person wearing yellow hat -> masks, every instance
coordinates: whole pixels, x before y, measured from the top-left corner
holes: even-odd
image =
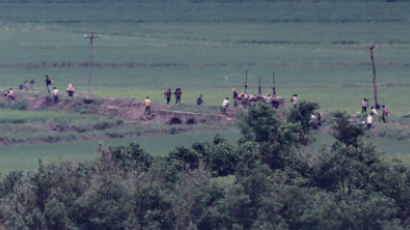
[[[75,89],[72,84],[71,82],[66,89],[67,94],[69,97],[73,97],[74,95]]]

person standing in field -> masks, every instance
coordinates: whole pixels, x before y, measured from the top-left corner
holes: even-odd
[[[298,100],[298,95],[297,94],[293,94],[289,101],[293,104],[294,108],[298,107],[297,106]]]
[[[201,105],[205,102],[203,100],[203,96],[201,93],[200,95],[197,99],[197,105]]]
[[[50,95],[50,87],[53,82],[53,81],[47,74],[45,77],[45,81],[48,92]]]
[[[377,115],[378,114],[376,109],[375,109],[372,105],[370,114],[373,115]]]
[[[366,120],[367,128],[369,130],[372,128],[373,116],[369,113]]]
[[[171,88],[168,88],[165,92],[164,90],[164,94],[163,92],[165,99],[166,97],[166,103],[169,104],[170,102],[172,93]]]
[[[363,98],[363,100],[361,102],[362,109],[362,113],[366,113],[367,112],[367,108],[369,105],[368,99],[367,98]]]
[[[382,120],[385,124],[386,123],[386,119],[388,115],[389,111],[387,107],[388,106],[382,105]]]
[[[175,95],[176,104],[181,103],[182,90],[180,88],[176,88],[173,94]]]
[[[69,97],[73,97],[75,92],[75,88],[73,87],[72,83],[69,83],[67,88],[66,89],[67,94]]]
[[[238,105],[238,94],[237,90],[233,88],[232,90],[233,96],[233,103],[234,107],[237,107]]]
[[[148,96],[147,96],[145,100],[144,101],[145,105],[145,109],[144,114],[148,114],[147,115],[151,114],[151,101]]]
[[[55,87],[54,87],[52,92],[53,98],[54,103],[57,103],[59,100],[59,90]]]
[[[222,106],[223,114],[226,115],[227,115],[227,108],[229,107],[230,101],[229,103],[229,99],[227,96],[223,101]]]

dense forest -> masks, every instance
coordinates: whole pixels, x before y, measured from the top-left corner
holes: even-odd
[[[101,154],[94,162],[78,164],[65,161],[58,164],[44,164],[40,162],[37,170],[30,172],[15,171],[3,176],[0,182],[0,221],[5,229],[99,229],[189,229],[193,230],[218,229],[234,230],[247,229],[372,229],[408,229],[410,225],[410,171],[398,160],[385,160],[382,153],[372,144],[365,141],[363,128],[349,121],[346,113],[336,112],[328,120],[331,124],[331,132],[337,141],[323,148],[319,156],[312,156],[301,150],[315,140],[311,134],[310,115],[319,108],[316,103],[302,102],[297,107],[287,112],[278,113],[268,106],[262,105],[249,109],[248,113],[241,115],[239,121],[242,137],[239,143],[232,143],[217,135],[212,142],[196,143],[189,147],[182,146],[172,150],[166,156],[152,156],[135,143],[119,147],[100,146],[98,150]]]

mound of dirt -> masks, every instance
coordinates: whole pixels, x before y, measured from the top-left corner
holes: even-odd
[[[19,91],[16,94],[16,101],[27,101],[27,110],[56,110],[98,115],[118,117],[129,123],[151,123],[153,122],[163,124],[191,124],[204,123],[209,121],[220,122],[226,121],[231,118],[220,114],[196,113],[172,111],[170,105],[155,103],[151,103],[152,113],[148,115],[144,114],[145,106],[143,102],[133,99],[92,98],[92,99],[87,98],[82,95],[79,95],[73,98],[64,96],[60,97],[59,101],[55,103],[50,95],[37,93],[26,94],[26,93]],[[175,120],[179,120],[181,122],[175,122]],[[234,112],[230,113],[233,117]]]

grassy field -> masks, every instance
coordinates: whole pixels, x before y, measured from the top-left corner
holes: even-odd
[[[49,74],[61,92],[71,82],[79,93],[87,93],[89,41],[83,38],[84,34],[93,32],[103,37],[94,41],[94,58],[92,92],[94,96],[144,99],[148,95],[153,101],[164,102],[162,92],[167,88],[181,87],[183,91],[182,101],[185,105],[173,108],[177,110],[202,112],[217,111],[222,99],[231,95],[231,88],[242,89],[247,69],[250,93],[256,93],[260,77],[264,93],[271,93],[272,72],[275,72],[277,93],[287,99],[294,93],[298,93],[300,100],[319,102],[322,113],[340,110],[352,113],[360,110],[360,100],[367,96],[373,104],[372,72],[367,44],[380,44],[375,54],[380,103],[389,105],[391,114],[399,117],[410,113],[410,29],[410,3],[406,1],[387,2],[383,1],[280,1],[225,2],[215,1],[137,1],[128,0],[106,1],[71,0],[65,1],[0,1],[0,88],[16,87],[26,79],[36,80],[35,90],[45,92],[44,75]],[[51,125],[62,124],[75,134],[59,133],[62,139],[69,140],[82,135],[91,136],[109,135],[113,137],[133,135],[149,130],[161,130],[165,127],[152,127],[138,128],[117,124],[108,130],[96,131],[93,126],[116,121],[81,115],[49,112],[19,113],[8,110],[0,110],[1,137],[13,140],[27,140],[34,135],[38,139],[47,139]],[[10,147],[1,147],[0,171],[7,171],[13,168],[33,169],[39,156],[48,162],[66,158],[76,161],[88,160],[94,158],[97,141],[86,141]],[[175,145],[191,142],[193,137],[209,139],[216,132],[207,132],[203,134],[148,137],[137,137],[151,153],[166,152]],[[410,147],[407,142],[385,137],[374,137],[374,142],[391,155],[399,155],[408,161]],[[192,107],[200,93],[204,94],[205,105],[212,107],[204,109]],[[77,127],[88,127],[86,131],[78,133]],[[130,139],[111,141],[120,144]],[[38,123],[49,127],[36,127]]]
[[[410,47],[409,15],[410,3],[406,2],[387,3],[380,1],[346,1],[294,2],[280,1],[271,3],[261,2],[220,3],[216,2],[146,2],[120,1],[112,2],[66,1],[59,3],[40,1],[24,3],[7,1],[0,3],[0,86],[15,87],[25,79],[36,79],[38,90],[45,90],[43,79],[45,74],[51,75],[57,87],[64,88],[71,81],[79,92],[86,92],[89,42],[83,38],[83,34],[91,32],[100,33],[103,37],[94,41],[93,94],[98,96],[144,98],[147,94],[157,101],[162,101],[161,94],[164,89],[180,87],[184,90],[183,101],[188,104],[194,104],[197,96],[202,93],[208,105],[219,105],[224,97],[231,95],[231,88],[242,88],[245,71],[249,71],[249,86],[254,94],[257,90],[258,78],[261,77],[265,92],[270,92],[272,71],[276,73],[277,92],[286,98],[296,91],[303,99],[319,101],[324,111],[343,110],[354,112],[358,110],[358,105],[363,97],[372,98],[370,57],[365,46],[373,43],[381,45],[376,52],[376,62],[380,96],[379,101],[389,105],[393,114],[409,114],[410,102],[405,99],[410,89],[409,71]]]
[[[239,139],[239,132],[235,129],[231,130],[195,133],[160,136],[144,136],[132,138],[120,139],[113,139],[101,141],[88,141],[72,142],[41,144],[35,144],[6,147],[0,147],[0,173],[6,173],[12,170],[20,169],[25,170],[33,170],[37,167],[39,158],[44,162],[57,162],[61,160],[68,160],[76,162],[83,162],[92,160],[99,156],[97,149],[98,144],[113,145],[111,146],[125,145],[134,141],[138,143],[148,152],[152,154],[163,154],[168,153],[171,149],[181,145],[189,146],[195,142],[211,141],[216,134],[226,138],[234,143]]]
[[[12,170],[20,169],[25,170],[32,170],[36,168],[40,158],[44,162],[58,162],[62,160],[68,160],[76,162],[84,162],[93,160],[100,154],[96,151],[98,144],[101,144],[114,146],[125,145],[131,142],[137,142],[148,152],[155,155],[168,153],[171,149],[181,145],[189,146],[195,142],[211,141],[217,134],[229,140],[233,143],[236,143],[240,137],[240,134],[236,128],[231,128],[218,131],[197,132],[186,134],[181,134],[158,136],[141,136],[132,138],[112,139],[98,141],[96,140],[42,144],[25,144],[17,146],[0,147],[0,173],[6,173]],[[410,146],[408,139],[402,140],[396,140],[389,138],[371,137],[367,137],[367,140],[375,144],[381,151],[385,152],[384,158],[388,159],[394,157],[401,159],[406,165],[410,165]],[[314,156],[319,153],[322,148],[330,145],[334,140],[329,134],[325,134],[321,132],[314,133],[316,142],[305,150]]]

